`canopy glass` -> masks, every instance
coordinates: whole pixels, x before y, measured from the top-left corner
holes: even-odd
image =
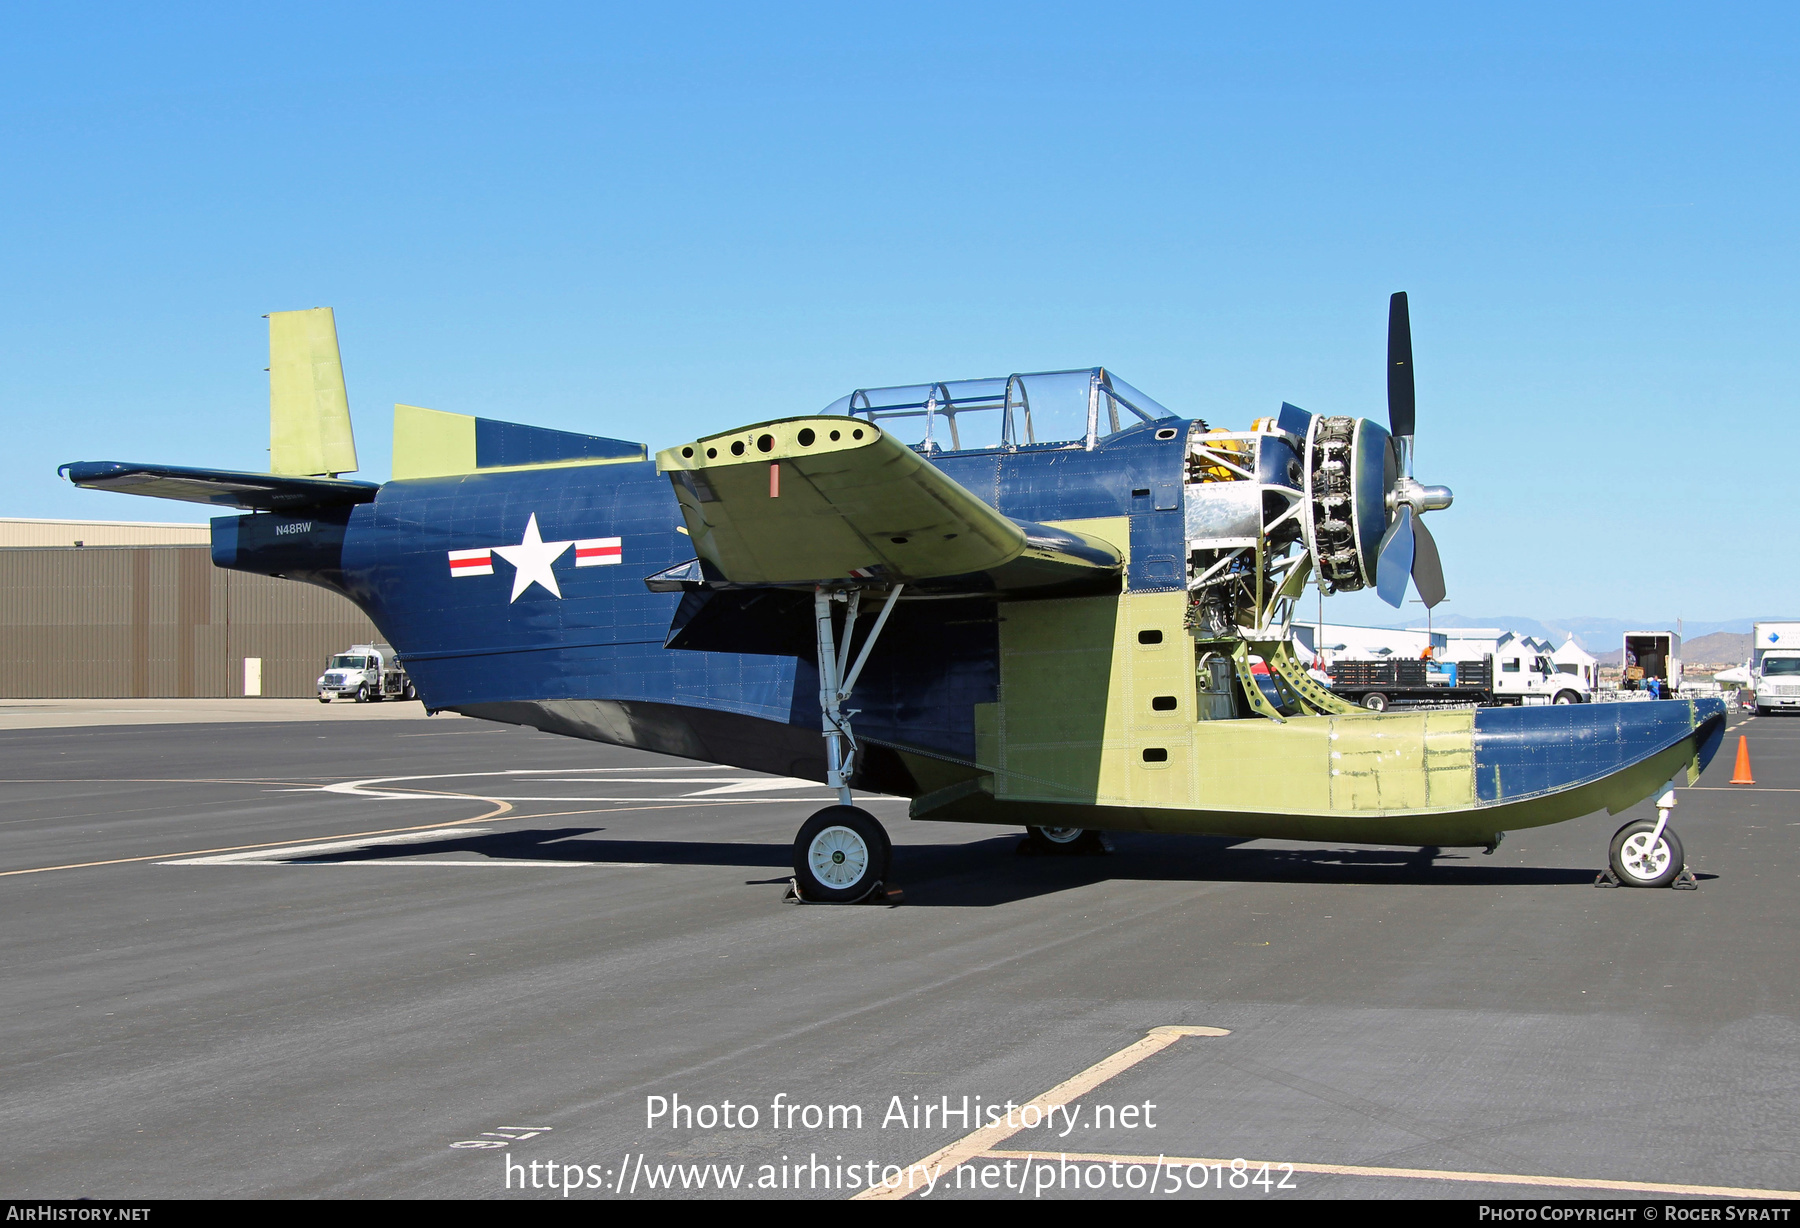
[[[926,453],[1073,444],[1092,448],[1099,439],[1146,422],[1175,417],[1172,412],[1101,367],[858,390],[827,407],[824,413],[860,416]]]

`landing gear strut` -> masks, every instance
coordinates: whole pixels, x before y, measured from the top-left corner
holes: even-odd
[[[799,831],[792,851],[796,894],[807,901],[829,903],[854,903],[883,888],[891,857],[891,843],[880,823],[872,815],[854,805],[849,782],[854,776],[859,749],[850,724],[855,711],[844,707],[904,586],[895,584],[852,665],[850,655],[862,591],[833,591],[822,586],[815,588],[815,611],[822,733],[826,744],[827,784],[838,793],[839,803],[815,813]],[[847,603],[841,644],[836,642],[832,605]]]

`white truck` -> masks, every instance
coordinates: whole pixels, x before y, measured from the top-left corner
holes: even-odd
[[[1681,638],[1671,631],[1627,631],[1623,638],[1621,664],[1621,689],[1625,691],[1645,691],[1662,698],[1670,698],[1679,693],[1682,683]]]
[[[1394,630],[1339,625],[1294,623],[1294,638],[1309,652],[1316,650],[1334,692],[1378,712],[1397,705],[1565,705],[1592,702],[1592,689],[1581,676],[1559,672],[1547,642],[1496,629]]]
[[[1530,637],[1521,637],[1509,632],[1497,638],[1492,652],[1493,668],[1492,688],[1495,702],[1517,705],[1530,704],[1571,704],[1592,702],[1592,688],[1580,675],[1560,672],[1554,659],[1554,651],[1547,642]]]
[[[416,692],[393,648],[385,644],[360,644],[333,656],[326,670],[317,682],[318,702],[328,703],[334,698],[350,698],[359,703],[392,699],[414,699]]]
[[[1754,624],[1750,668],[1750,685],[1754,691],[1756,711],[1759,716],[1782,709],[1800,709],[1800,622],[1759,622]]]

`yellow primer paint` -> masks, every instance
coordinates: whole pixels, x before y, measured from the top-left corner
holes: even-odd
[[[1196,719],[1195,643],[1183,627],[1187,595],[1179,592],[1004,603],[1001,608],[1000,702],[976,708],[977,762],[993,770],[991,794],[1002,801],[1071,803],[1149,809],[1327,816],[1457,811],[1475,806],[1472,711],[1442,711],[1216,720]],[[1103,533],[1094,521],[1079,524],[1084,532]]]
[[[393,478],[398,479],[426,478],[471,473],[476,471],[475,417],[396,403],[394,411]]]
[[[287,475],[332,475],[354,471],[358,468],[332,308],[269,313],[270,341],[271,473]]]

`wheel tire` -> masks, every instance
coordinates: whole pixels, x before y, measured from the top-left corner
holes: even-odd
[[[406,686],[404,692],[404,699],[408,701],[416,700],[417,696],[415,686],[409,681]]]
[[[1095,830],[1066,827],[1035,826],[1028,828],[1027,837],[1034,851],[1040,854],[1069,856],[1102,854],[1106,849],[1099,832]]]
[[[369,693],[366,684],[359,687],[355,694],[354,698],[356,703],[367,703],[369,699]]]
[[[891,843],[881,824],[870,814],[856,807],[833,805],[814,814],[801,828],[794,843],[792,861],[797,886],[805,899],[825,903],[851,903],[863,898],[887,876],[891,859]]]
[[[1552,703],[1559,705],[1567,705],[1579,703],[1581,698],[1577,692],[1565,690],[1556,693]]]
[[[330,697],[326,695],[318,695],[318,701],[322,704],[328,704],[330,701]]]
[[[1387,711],[1389,706],[1389,701],[1384,694],[1377,692],[1370,692],[1362,700],[1362,706],[1371,711],[1379,713]]]
[[[1666,826],[1654,849],[1645,850],[1649,835],[1654,831],[1655,821],[1646,819],[1627,823],[1614,834],[1609,851],[1609,864],[1614,874],[1624,886],[1649,888],[1669,886],[1686,865],[1683,846],[1672,827]]]

